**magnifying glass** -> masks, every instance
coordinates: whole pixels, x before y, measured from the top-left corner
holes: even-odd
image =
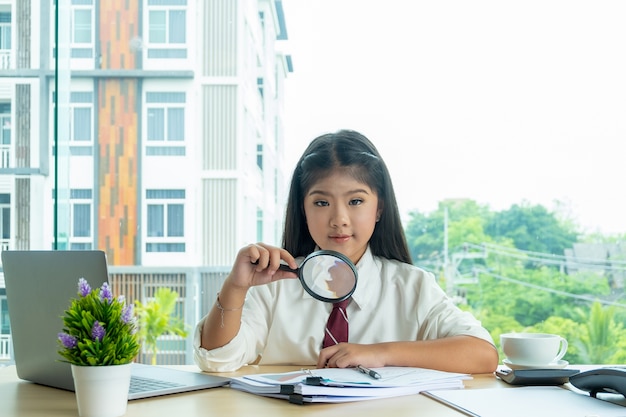
[[[350,297],[356,289],[358,273],[355,266],[348,257],[338,252],[329,250],[320,250],[312,253],[304,259],[299,268],[293,269],[284,264],[280,265],[279,269],[297,274],[304,289],[314,298],[321,301],[335,303],[342,301]]]

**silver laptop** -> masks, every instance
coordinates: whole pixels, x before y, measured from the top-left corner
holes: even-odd
[[[63,327],[62,317],[71,299],[77,296],[79,278],[84,277],[93,288],[100,287],[108,278],[105,253],[101,251],[2,251],[1,256],[4,275],[16,370],[19,378],[40,384],[73,391],[74,387],[70,364],[60,361],[62,357],[58,353],[57,335]],[[133,364],[129,400],[222,386],[228,383],[229,379],[200,372],[184,371],[149,365]]]

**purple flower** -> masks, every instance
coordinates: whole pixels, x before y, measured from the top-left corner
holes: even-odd
[[[105,336],[106,332],[103,326],[97,321],[95,321],[93,326],[92,329],[91,334],[94,341],[97,341],[101,342]]]
[[[86,296],[91,292],[91,288],[87,281],[83,278],[80,278],[78,284],[78,291],[81,297],[85,297]]]
[[[133,306],[134,305],[130,304],[129,305],[125,305],[122,311],[122,314],[121,319],[124,323],[128,324],[132,322],[133,318]]]
[[[76,338],[72,336],[65,333],[58,333],[58,338],[66,349],[71,349],[77,346],[77,342]]]
[[[104,302],[105,300],[109,302],[109,303],[112,301],[113,297],[109,286],[107,282],[104,282],[101,287],[100,294],[100,299]]]

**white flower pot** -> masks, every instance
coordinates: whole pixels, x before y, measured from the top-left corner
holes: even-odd
[[[131,372],[131,364],[103,366],[83,366],[71,365],[79,414],[82,417],[119,417],[126,413]]]

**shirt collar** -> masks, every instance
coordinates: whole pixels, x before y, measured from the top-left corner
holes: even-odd
[[[380,291],[380,275],[378,266],[369,246],[359,261],[356,266],[358,274],[357,285],[356,289],[352,296],[354,302],[362,309],[367,306],[374,296],[374,295]]]

